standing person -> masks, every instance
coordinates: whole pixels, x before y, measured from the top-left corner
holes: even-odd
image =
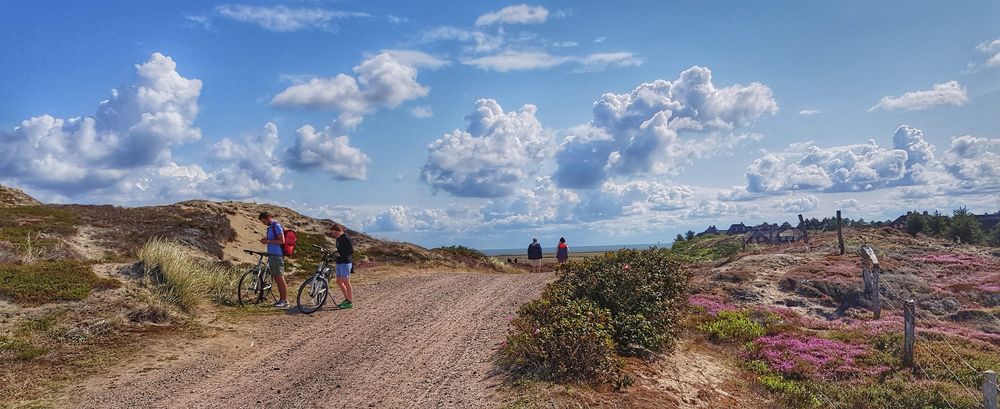
[[[529,245],[527,250],[529,262],[535,272],[541,272],[541,263],[543,256],[543,251],[540,243],[538,243],[538,238],[533,238],[533,242]]]
[[[346,300],[337,306],[343,309],[352,308],[353,304],[353,294],[350,279],[350,274],[353,268],[352,257],[354,251],[352,242],[341,225],[335,224],[331,227],[331,232],[336,239],[337,256],[335,261],[336,265],[336,281]]]
[[[279,301],[273,305],[278,308],[287,308],[287,284],[283,275],[284,271],[284,260],[282,246],[285,242],[284,231],[283,227],[276,221],[270,213],[266,212],[261,212],[258,218],[261,223],[268,226],[266,236],[260,239],[261,244],[266,244],[268,256],[268,269],[278,289],[279,295]]]
[[[564,237],[561,237],[558,244],[556,257],[559,264],[565,263],[568,259],[568,245],[567,245]]]

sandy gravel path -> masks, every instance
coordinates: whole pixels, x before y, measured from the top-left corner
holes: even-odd
[[[151,346],[149,353],[114,372],[87,380],[66,393],[57,406],[104,408],[163,407],[262,408],[375,407],[379,408],[438,407],[448,408],[493,407],[500,400],[496,388],[502,380],[493,371],[493,356],[506,331],[507,320],[525,300],[536,299],[545,283],[553,276],[546,274],[501,275],[452,273],[393,278],[377,283],[355,286],[356,308],[348,310],[324,309],[310,316],[295,314],[263,317],[248,325],[236,325],[227,334],[182,345]]]

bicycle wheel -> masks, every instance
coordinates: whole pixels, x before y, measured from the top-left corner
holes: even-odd
[[[262,300],[262,293],[261,295],[262,284],[258,278],[258,273],[255,268],[251,268],[240,277],[238,289],[238,301],[241,306],[256,304]]]
[[[320,276],[313,276],[307,280],[300,286],[297,297],[297,307],[303,314],[310,314],[316,311],[324,305],[329,295],[329,289],[327,280]]]

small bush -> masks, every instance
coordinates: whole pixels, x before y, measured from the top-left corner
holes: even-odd
[[[286,269],[289,270],[293,269],[297,271],[302,270],[309,272],[314,271],[322,257],[322,253],[313,246],[319,246],[331,251],[335,249],[335,245],[329,241],[325,235],[297,231],[297,242],[293,257],[286,257]],[[353,258],[358,259],[358,254],[355,254]]]
[[[501,352],[505,364],[517,370],[548,379],[586,379],[600,381],[614,381],[621,364],[615,353],[610,313],[588,300],[568,298],[563,288],[549,288],[541,299],[530,302],[521,307],[518,318],[512,321],[514,332],[509,336]]]
[[[712,319],[700,325],[699,329],[707,333],[712,340],[725,342],[734,341],[743,343],[751,341],[765,334],[765,329],[763,325],[751,319],[746,311],[719,311],[717,315]]]
[[[0,336],[0,362],[11,361],[30,360],[43,355],[48,352],[45,348],[37,347],[25,340]]]
[[[33,264],[10,264],[0,265],[0,295],[13,298],[15,302],[24,305],[37,305],[55,301],[71,301],[84,299],[94,290],[116,288],[120,286],[120,281],[96,276],[88,264],[71,260],[62,261],[46,261]]]
[[[161,294],[164,299],[178,306],[185,311],[194,313],[208,297],[218,301],[227,301],[227,297],[235,287],[238,276],[235,271],[195,258],[192,252],[179,244],[161,239],[151,239],[138,252],[147,277],[162,285]]]
[[[620,375],[621,359],[617,356],[662,350],[669,347],[676,335],[679,317],[685,308],[687,276],[666,251],[651,249],[642,251],[623,250],[589,258],[583,262],[566,264],[560,268],[560,279],[549,285],[540,299],[524,305],[519,311],[519,316],[512,323],[512,330],[501,353],[503,362],[520,371],[533,373],[549,379],[584,379],[597,382],[610,382],[619,387],[628,384],[628,379]]]
[[[432,251],[456,258],[460,259],[465,258],[477,259],[482,259],[486,257],[485,253],[475,249],[459,245],[454,245],[452,246],[445,246],[432,249]]]

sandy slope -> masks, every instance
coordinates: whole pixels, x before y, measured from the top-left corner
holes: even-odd
[[[236,326],[226,335],[186,345],[157,345],[147,355],[107,375],[96,377],[70,390],[58,402],[59,406],[105,408],[160,407],[204,407],[227,408],[264,407],[493,407],[500,401],[495,387],[502,381],[493,371],[493,356],[506,331],[507,320],[522,302],[535,298],[551,276],[547,274],[500,275],[452,273],[394,278],[356,287],[357,308],[349,310],[325,309],[310,316],[291,313],[259,319],[251,325]]]

